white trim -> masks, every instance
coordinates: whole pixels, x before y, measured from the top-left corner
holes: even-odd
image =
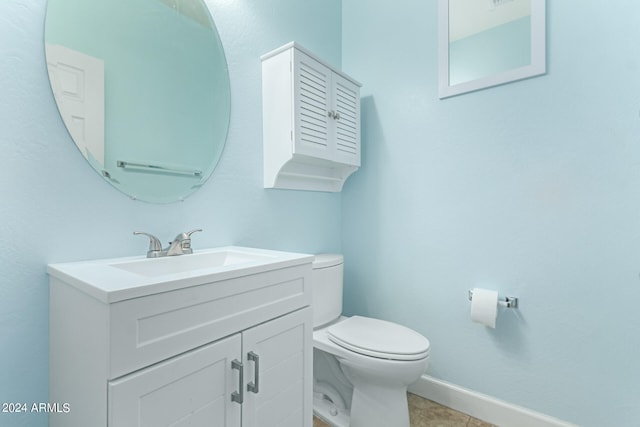
[[[425,375],[409,387],[410,392],[481,420],[500,426],[537,427],[578,427],[575,425],[501,400]]]

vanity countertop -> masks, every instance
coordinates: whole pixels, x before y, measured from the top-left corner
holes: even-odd
[[[314,260],[314,255],[232,246],[194,251],[193,254],[170,257],[150,258],[140,256],[49,264],[47,268],[48,275],[58,279],[107,304],[158,293],[231,279],[299,265],[310,264]]]

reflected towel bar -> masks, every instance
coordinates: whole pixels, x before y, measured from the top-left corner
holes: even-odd
[[[202,171],[193,169],[184,168],[158,165],[141,163],[118,160],[117,163],[117,167],[124,168],[130,167],[146,169],[150,169],[154,171],[164,172],[185,174],[199,177],[202,176]]]

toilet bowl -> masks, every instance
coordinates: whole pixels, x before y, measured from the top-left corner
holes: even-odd
[[[408,385],[416,381],[426,370],[429,358],[430,342],[420,334],[404,326],[382,320],[358,316],[342,317],[343,257],[339,255],[318,255],[314,261],[312,278],[314,321],[314,413],[334,426],[343,427],[410,427],[406,394]]]

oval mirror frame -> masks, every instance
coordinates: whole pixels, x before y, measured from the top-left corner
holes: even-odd
[[[168,203],[182,200],[202,186],[212,173],[221,157],[228,131],[230,114],[230,85],[227,64],[222,44],[208,7],[203,0],[48,0],[45,22],[45,52],[51,87],[61,116],[70,135],[84,157],[104,179],[133,199],[156,203]]]

